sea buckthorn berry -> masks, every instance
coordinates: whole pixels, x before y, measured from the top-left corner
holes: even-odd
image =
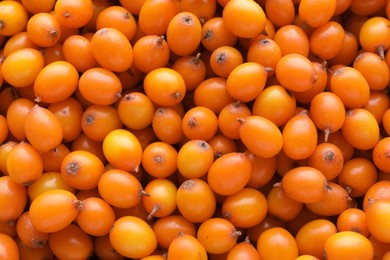
[[[8,36],[12,36],[24,30],[26,27],[28,20],[28,14],[25,8],[21,3],[13,1],[2,1],[0,5],[1,14],[0,17],[1,24],[0,29],[0,35]]]
[[[184,98],[186,92],[186,88],[184,80],[182,76],[176,71],[172,69],[168,68],[158,68],[151,71],[145,76],[144,83],[144,89],[146,94],[155,104],[166,107],[170,107],[176,105],[181,102]]]
[[[152,101],[145,94],[138,92],[134,92],[127,94],[120,100],[117,108],[119,117],[121,122],[126,126],[131,129],[139,130],[144,128],[148,126],[152,123],[152,120],[154,112],[154,107]]]
[[[121,96],[122,89],[122,85],[117,75],[113,72],[108,69],[97,67],[93,68],[89,69],[82,74],[79,79],[78,90],[83,98],[87,101],[93,104],[100,105],[110,105],[116,102]]]
[[[324,245],[330,236],[337,233],[337,229],[335,225],[330,220],[324,219],[317,219],[308,222],[301,227],[298,231],[295,237],[298,247],[300,254],[304,254],[311,255],[320,259],[322,258],[324,253],[323,250]],[[307,243],[307,241],[316,241],[316,243]]]
[[[133,258],[140,258],[145,257],[153,253],[157,246],[157,241],[156,236],[153,231],[151,227],[143,220],[137,217],[131,216],[126,216],[120,218],[116,220],[109,234],[109,239],[111,244],[114,249],[122,255],[126,257]],[[129,247],[130,242],[133,246]]]
[[[231,249],[227,255],[227,260],[242,259],[247,259],[256,260],[260,259],[259,255],[255,246],[251,244],[248,235],[243,242],[238,243]]]
[[[347,111],[345,121],[341,129],[343,135],[346,140],[354,147],[361,150],[369,150],[375,147],[379,140],[379,127],[378,123],[373,115],[368,111],[362,108],[358,108]]]
[[[215,113],[219,115],[223,108],[235,100],[227,91],[226,79],[221,77],[211,77],[201,82],[195,89],[193,93],[193,99],[196,106],[202,106],[211,109]]]
[[[112,226],[115,221],[115,214],[112,208],[107,202],[100,198],[94,197],[90,197],[82,201],[82,206],[76,218],[77,223],[87,234],[96,236],[100,236],[107,235],[112,227]]]
[[[215,195],[213,191],[208,184],[208,183],[200,179],[188,179],[181,184],[178,189],[176,195],[176,200],[178,209],[183,216],[184,217],[193,223],[201,223],[211,218],[214,214],[216,210],[216,205],[217,203]]]
[[[348,108],[359,108],[364,106],[368,102],[370,89],[368,84],[366,80],[362,74],[356,69],[352,67],[345,66],[338,69],[331,75],[330,82],[330,90],[339,97],[344,104]]]
[[[203,245],[208,253],[219,254],[225,253],[229,251],[236,243],[238,238],[241,234],[241,232],[236,230],[236,229],[232,223],[225,219],[215,217],[217,218],[211,218],[203,222],[199,227],[197,233],[197,238],[199,242]]]
[[[379,125],[380,124],[381,125],[386,111],[390,106],[390,99],[388,95],[385,92],[381,91],[371,91],[368,103],[363,107],[365,109],[372,113]]]
[[[214,161],[210,168],[208,173],[207,178],[208,183],[213,191],[219,194],[224,195],[230,195],[235,193],[241,190],[248,182],[250,178],[252,169],[252,165],[250,159],[246,155],[241,153],[234,152],[223,155]],[[236,174],[239,172],[241,174]]]
[[[389,189],[390,185],[390,181],[386,180],[380,180],[382,181],[378,181],[369,188],[364,196],[363,201],[363,206],[362,208],[365,212],[375,201],[382,200],[386,200],[390,199],[390,194]]]
[[[59,40],[61,34],[61,30],[60,25],[57,19],[52,15],[48,13],[37,13],[32,16],[28,21],[26,30],[32,42],[37,45],[41,47],[47,47],[54,46]]]
[[[32,42],[28,35],[27,31],[23,31],[21,32],[16,34],[12,36],[4,43],[3,50],[3,56],[5,57],[9,56],[12,52],[20,49],[27,48],[37,49],[38,51],[38,46]]]
[[[148,220],[154,217],[165,217],[172,214],[177,207],[176,198],[177,192],[177,188],[174,183],[164,178],[157,178],[150,181],[145,187],[144,191],[146,195],[142,198],[142,202],[146,210],[149,214],[147,218]]]
[[[206,78],[207,70],[206,65],[201,58],[201,53],[197,53],[196,55],[189,55],[178,58],[172,65],[172,69],[176,70],[182,76],[184,80],[186,85],[186,89],[189,91],[196,89]]]
[[[3,209],[0,214],[0,222],[5,222],[16,221],[20,216],[23,212],[25,207],[27,204],[27,193],[26,189],[23,185],[19,184],[14,181],[8,176],[0,176],[0,204]]]
[[[390,137],[386,137],[382,139],[378,141],[378,142],[375,146],[372,152],[372,158],[374,163],[377,168],[385,172],[390,173],[390,169],[388,161],[389,161],[390,157],[389,151],[390,145]]]
[[[134,134],[124,129],[117,129],[112,131],[104,138],[103,143],[103,151],[106,158],[109,163],[115,167],[127,171],[133,171],[137,172],[141,163],[142,159],[142,148],[140,143]]]
[[[62,46],[63,50],[63,55],[66,61],[72,64],[78,71],[83,72],[87,70],[96,66],[96,60],[93,55],[90,40],[84,36],[80,35],[72,35],[65,39]]]
[[[196,236],[196,231],[195,224],[187,219],[181,215],[172,214],[172,215],[165,217],[157,219],[154,223],[152,228],[156,236],[158,244],[164,249],[168,249],[173,240],[178,237],[182,234],[186,234],[190,235],[194,237]]]
[[[166,35],[167,35],[167,41],[170,51],[177,55],[182,56],[189,55],[193,53],[198,47],[201,42],[202,32],[201,24],[199,20],[194,13],[187,12],[183,11],[174,16],[169,22]]]
[[[59,258],[69,258],[73,257],[81,259],[88,258],[92,254],[93,250],[93,244],[91,236],[90,236],[78,226],[74,224],[71,224],[61,230],[57,231],[50,234],[48,243],[54,255]]]
[[[43,192],[34,200],[31,203],[29,211],[31,221],[35,229],[42,232],[50,233],[59,231],[63,229],[73,222],[76,218],[81,205],[81,203],[74,194],[68,191],[60,189],[54,189]]]
[[[316,147],[318,142],[318,138],[317,129],[313,121],[308,114],[309,113],[305,110],[300,113],[294,116],[288,120],[284,127],[282,131],[283,143],[283,150],[286,155],[290,158],[296,160],[306,159],[312,155]]]
[[[390,131],[390,109],[388,108],[383,115],[382,121],[382,125],[386,133],[389,135]]]
[[[44,61],[45,65],[49,65],[51,63],[58,61],[65,61],[65,58],[63,54],[63,49],[61,43],[58,43],[58,42],[52,46],[50,46],[45,48],[45,52],[43,53]]]
[[[218,118],[212,110],[205,107],[199,106],[192,108],[185,113],[182,120],[182,126],[183,132],[185,137],[191,140],[198,139],[206,141],[210,140],[214,136],[218,129]]]
[[[342,1],[337,1],[336,8],[335,13],[334,11],[334,16],[335,16],[339,15],[343,13],[351,6],[352,2],[352,0],[340,0]]]
[[[82,1],[76,0],[61,0],[56,2],[54,8],[55,14],[60,24],[66,27],[73,28],[80,28],[87,24],[93,15],[93,4],[91,0],[80,0]]]
[[[214,17],[204,23],[202,27],[202,35],[201,42],[203,47],[210,51],[214,51],[216,48],[224,46],[234,46],[237,41],[237,37],[229,31],[226,27],[225,22],[222,17]]]
[[[341,100],[338,96],[331,92],[322,92],[314,96],[310,104],[310,115],[313,122],[321,131],[325,132],[325,139],[331,133],[338,131],[342,126],[345,120],[345,109],[344,105]]]
[[[368,84],[371,90],[382,90],[387,87],[390,79],[389,67],[385,61],[378,55],[374,53],[370,52],[362,52],[361,54],[357,55],[353,63],[353,67],[362,73]]]
[[[276,26],[280,27],[285,25],[292,24],[293,21],[295,17],[295,9],[294,4],[292,0],[277,1],[273,0],[270,0],[265,2],[265,12],[268,19]],[[278,11],[283,9],[283,12]]]
[[[300,0],[298,11],[300,18],[304,24],[306,24],[311,27],[318,27],[324,24],[330,20],[334,14],[338,1],[334,0],[327,1],[327,0],[314,1],[310,0]]]
[[[156,109],[152,119],[152,127],[153,131],[157,138],[166,143],[171,144],[175,144],[180,142],[184,136],[183,131],[181,126],[182,122],[182,119],[179,113],[172,107],[162,108],[163,107]]]
[[[179,233],[176,238],[171,241],[173,242],[169,245],[167,256],[168,254],[169,259],[175,260],[179,260],[185,258],[195,258],[201,260],[207,260],[208,258],[207,253],[205,248],[196,237],[188,234]]]
[[[289,90],[298,92],[307,90],[311,88],[315,83],[317,79],[317,74],[311,61],[302,55],[298,54],[288,54],[281,57],[276,66],[275,72],[277,80],[279,81],[281,85]]]
[[[133,52],[132,45],[123,33],[116,29],[112,28],[103,28],[95,32],[91,40],[91,46],[93,54],[96,60],[102,67],[115,72],[120,72],[128,70],[133,62]]]
[[[2,73],[3,78],[11,85],[15,87],[26,87],[34,83],[37,76],[44,66],[44,62],[42,54],[38,50],[30,48],[22,48],[11,53],[7,57],[3,62],[1,67]]]
[[[345,36],[345,32],[342,26],[338,22],[330,21],[314,29],[311,35],[309,40],[310,48],[311,53],[322,59],[327,60],[332,58],[337,55],[338,52],[342,49],[344,41]]]
[[[25,140],[26,136],[24,124],[25,119],[30,110],[35,106],[34,102],[28,99],[24,98],[19,98],[12,102],[9,106],[7,110],[6,116],[7,124],[9,131],[17,140],[21,141]]]
[[[385,221],[388,217],[390,213],[390,200],[382,200],[380,201],[376,201],[371,204],[369,208],[365,211],[366,215],[367,225],[369,232],[378,240],[384,243],[390,243],[390,237],[388,232],[389,228],[389,224]]]
[[[99,13],[96,19],[96,30],[107,27],[111,27],[119,30],[125,35],[128,40],[131,40],[134,36],[136,34],[137,26],[136,22],[132,13],[128,11],[125,7],[121,6],[109,6],[103,10]]]
[[[239,65],[243,63],[243,59],[242,55],[236,48],[229,46],[221,46],[213,51],[211,54],[209,63],[212,70],[215,74],[221,77],[227,78],[232,71]]]
[[[352,1],[350,8],[351,12],[358,15],[363,16],[371,16],[380,11],[380,10],[385,8],[386,2],[381,0],[380,1],[376,0],[372,1]]]
[[[9,129],[6,117],[3,115],[1,115],[0,118],[0,144],[3,144],[4,142],[7,138],[9,134]]]
[[[270,120],[260,116],[249,116],[249,117],[238,119],[241,124],[239,131],[240,138],[244,145],[252,152],[256,155],[260,157],[269,158],[274,156],[279,153],[282,149],[283,145],[283,139],[282,134],[277,126]]]
[[[227,78],[226,85],[226,90],[229,95],[235,99],[241,102],[248,102],[254,100],[264,89],[267,78],[267,69],[263,66],[257,63],[253,62],[246,62],[239,65],[231,71]]]
[[[176,161],[178,170],[181,175],[188,179],[193,179],[200,178],[206,175],[214,160],[214,154],[213,150],[209,144],[202,140],[196,140],[190,140],[181,146],[178,152]]]
[[[307,58],[309,54],[309,39],[304,30],[300,27],[291,23],[290,25],[286,25],[281,27],[276,31],[273,39],[279,47],[281,51],[282,56],[293,53],[302,55]]]
[[[61,101],[71,96],[76,89],[78,85],[79,81],[79,77],[78,72],[74,66],[70,63],[65,61],[56,61],[49,64],[42,69],[38,74],[34,82],[34,92],[37,98],[36,100],[39,102],[49,103],[53,103]]]
[[[174,0],[160,0],[156,1],[152,0],[145,0],[139,12],[138,19],[138,24],[140,29],[144,34],[149,35],[165,35],[167,32],[168,25],[172,18],[178,13],[178,9]],[[134,2],[132,2],[127,5],[132,6]]]
[[[267,196],[268,210],[268,214],[273,216],[286,222],[290,221],[294,219],[299,215],[303,208],[304,204],[289,197],[286,193],[280,186],[276,185],[268,192]]]
[[[234,139],[240,139],[240,123],[237,119],[241,118],[245,118],[252,115],[250,110],[244,103],[238,102],[234,102],[225,106],[220,112],[218,116],[218,121],[219,129],[222,133],[224,135],[229,138]]]
[[[222,16],[226,24],[226,28],[238,37],[247,38],[252,38],[260,34],[263,30],[265,26],[266,20],[266,16],[261,6],[254,1],[250,0],[231,0],[224,6]]]
[[[298,251],[298,247],[296,241],[293,236],[289,231],[284,228],[280,227],[271,227],[260,234],[256,244],[257,245],[257,249],[261,259],[296,259],[299,255]]]
[[[98,182],[101,176],[105,170],[104,165],[99,158],[95,155],[89,152],[85,151],[73,151],[68,154],[63,159],[61,166],[61,173],[66,183],[75,188],[79,190],[88,190],[96,188],[98,186]]]
[[[267,76],[273,75],[277,64],[282,55],[281,50],[278,44],[273,40],[268,38],[257,40],[252,42],[248,48],[247,57],[247,62],[255,62],[273,70],[267,70]]]
[[[354,231],[359,233],[367,237],[370,235],[370,231],[368,230],[367,223],[366,213],[361,209],[357,208],[348,208],[339,215],[337,219],[337,229],[340,231]]]
[[[142,72],[147,73],[153,70],[158,68],[165,67],[168,63],[170,55],[170,50],[168,45],[166,41],[163,36],[153,35],[145,35],[136,41],[133,47],[134,61],[133,61],[136,68]]]
[[[142,160],[142,165],[145,171],[151,175],[158,178],[164,178],[169,176],[173,174],[177,169],[177,163],[178,153],[174,147],[166,143],[162,142],[154,142],[145,147],[143,151]]]
[[[328,191],[327,185],[327,181],[324,175],[318,170],[312,167],[306,166],[301,166],[290,170],[284,175],[282,179],[280,184],[282,188],[290,198],[303,203],[310,203],[318,201],[325,197],[325,196]]]
[[[279,85],[273,85],[267,87],[258,95],[254,101],[252,108],[252,114],[257,116],[261,116],[266,118],[270,120],[279,127],[283,125],[294,115],[296,106],[296,100],[295,96],[283,87]]]
[[[327,259],[336,259],[340,257],[343,259],[352,258],[373,259],[374,255],[373,247],[369,240],[364,236],[356,232],[350,231],[340,231],[330,236],[324,245],[324,255],[326,255]]]
[[[27,139],[33,147],[42,152],[47,152],[56,147],[62,142],[63,138],[63,132],[61,124],[57,117],[51,111],[46,108],[42,107],[38,105],[35,105],[26,116],[24,124]]]
[[[43,161],[41,156],[38,150],[28,143],[22,142],[13,147],[7,158],[7,168],[8,174],[15,182],[26,186],[30,185],[34,182],[39,179],[43,172]]]
[[[98,182],[98,189],[99,193],[103,199],[111,205],[118,208],[130,208],[135,206],[141,201],[143,192],[142,191],[142,187],[140,183],[136,177],[132,174],[128,172],[122,170],[116,169],[112,169],[106,171],[101,177]]]
[[[307,160],[307,165],[311,167],[315,168],[319,170],[323,173],[327,180],[332,180],[339,175],[343,168],[344,164],[344,158],[341,149],[334,144],[325,142],[327,143],[322,143],[318,144],[315,150],[311,156]]]
[[[249,228],[258,225],[265,217],[267,213],[268,209],[268,203],[266,197],[259,191],[255,189],[251,188],[244,188],[236,193],[232,195],[227,196],[224,200],[222,204],[222,216],[226,219],[230,221],[235,227],[244,228]]]
[[[359,35],[360,44],[365,51],[373,52],[377,53],[383,60],[385,57],[385,52],[390,46],[390,22],[387,18],[381,17],[377,16],[370,18],[364,22],[360,30]]]
[[[339,185],[340,185],[346,189],[351,197],[359,197],[364,196],[369,188],[377,182],[378,173],[374,163],[370,160],[365,158],[355,157],[345,162],[345,163],[337,179]]]
[[[185,0],[180,2],[180,10],[190,12],[196,15],[201,22],[204,23],[215,16],[217,1],[215,0],[208,0],[201,2],[194,0]]]
[[[209,144],[213,150],[215,159],[218,158],[223,155],[232,152],[237,152],[238,150],[238,146],[235,140],[229,138],[222,134],[216,134],[213,138],[208,141]]]
[[[326,186],[326,191],[324,197],[318,201],[311,203],[305,203],[306,207],[312,212],[321,216],[335,216],[341,214],[344,210],[348,208],[351,199],[348,194],[348,193],[343,187],[336,183],[332,182],[328,182]]]
[[[7,259],[19,259],[20,255],[20,254],[17,243],[16,243],[15,239],[10,236],[6,234],[0,233],[0,248],[2,249],[0,255],[2,258]]]
[[[49,237],[49,233],[41,232],[35,229],[31,222],[29,211],[26,211],[19,217],[16,223],[16,231],[19,239],[27,246],[31,248],[42,248],[47,242]]]

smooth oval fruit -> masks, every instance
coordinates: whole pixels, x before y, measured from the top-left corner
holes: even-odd
[[[270,120],[260,116],[250,116],[243,119],[238,119],[241,124],[239,131],[240,136],[241,140],[249,150],[259,157],[269,158],[274,156],[280,152],[283,146],[283,141],[282,134],[277,126]]]
[[[30,111],[27,115],[24,122],[25,132],[27,139],[33,147],[42,152],[47,152],[55,148],[62,142],[63,138],[63,132],[61,124],[57,117],[51,111],[46,108],[42,107],[36,104]]]
[[[143,220],[137,217],[131,216],[126,216],[120,218],[116,220],[109,234],[109,238],[112,245],[115,250],[125,257],[134,258],[138,259],[150,255],[156,249],[157,245],[157,240],[155,235],[151,227]]]

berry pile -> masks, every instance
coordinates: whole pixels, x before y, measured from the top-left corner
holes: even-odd
[[[390,99],[389,95],[390,67],[390,2],[382,0],[46,0],[0,1],[0,259],[138,259],[149,260],[202,259],[293,260],[328,259],[390,259]]]

